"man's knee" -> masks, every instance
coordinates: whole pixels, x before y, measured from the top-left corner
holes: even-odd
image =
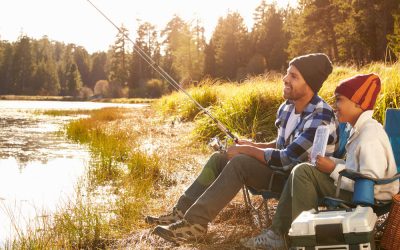
[[[205,164],[204,168],[214,172],[215,174],[219,174],[225,166],[228,161],[227,157],[225,153],[218,152],[214,152],[210,157],[207,163],[208,164]]]
[[[206,186],[210,185],[218,176],[221,172],[223,168],[224,168],[227,161],[226,156],[225,154],[218,152],[214,152],[210,157],[208,161],[204,166],[198,178],[199,183]]]

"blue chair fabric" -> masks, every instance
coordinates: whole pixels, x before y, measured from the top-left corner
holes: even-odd
[[[396,162],[397,168],[397,172],[400,173],[400,113],[399,109],[387,109],[386,114],[385,125],[385,130],[387,133],[391,143]]]

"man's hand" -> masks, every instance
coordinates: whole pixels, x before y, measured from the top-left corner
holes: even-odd
[[[228,147],[227,151],[227,155],[228,159],[232,159],[235,156],[241,153],[240,150],[242,146],[238,145],[234,145],[229,147]]]
[[[324,173],[330,174],[335,168],[336,164],[335,166],[334,160],[333,162],[329,157],[325,157],[318,155],[316,159],[316,168],[320,171]]]
[[[236,143],[239,145],[245,145],[254,146],[254,144],[251,140],[247,139],[238,139],[238,141]]]

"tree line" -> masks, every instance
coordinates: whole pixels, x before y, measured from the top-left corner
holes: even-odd
[[[113,97],[158,97],[172,89],[149,64],[158,65],[182,85],[193,84],[205,78],[217,78],[235,81],[240,81],[248,77],[273,71],[280,72],[285,70],[289,59],[304,53],[315,52],[325,52],[335,63],[354,64],[360,66],[373,61],[396,61],[400,56],[400,4],[398,0],[300,0],[297,7],[278,8],[276,4],[269,4],[262,0],[254,11],[254,23],[250,30],[238,12],[228,12],[225,17],[220,17],[210,39],[206,41],[203,27],[200,20],[185,21],[178,16],[174,16],[161,31],[149,22],[141,22],[136,31],[134,44],[128,39],[130,35],[125,27],[121,26],[114,43],[108,51],[89,54],[84,47],[50,40],[46,37],[36,40],[22,34],[16,42],[0,41],[0,94],[77,96],[86,97],[94,95]],[[147,62],[140,56],[144,53],[148,56]]]

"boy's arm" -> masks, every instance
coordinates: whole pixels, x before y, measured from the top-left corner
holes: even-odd
[[[367,176],[374,178],[384,178],[387,170],[388,162],[387,155],[381,143],[377,140],[373,140],[364,143],[359,146],[358,155],[354,156],[358,159],[359,164],[358,169],[354,169],[352,170],[357,171]],[[341,184],[341,188],[350,191],[354,191],[354,181],[347,178],[342,178]],[[334,180],[336,185],[339,175],[340,171],[346,168],[346,164],[337,164],[334,170],[330,175]],[[356,153],[355,151],[351,153]]]

